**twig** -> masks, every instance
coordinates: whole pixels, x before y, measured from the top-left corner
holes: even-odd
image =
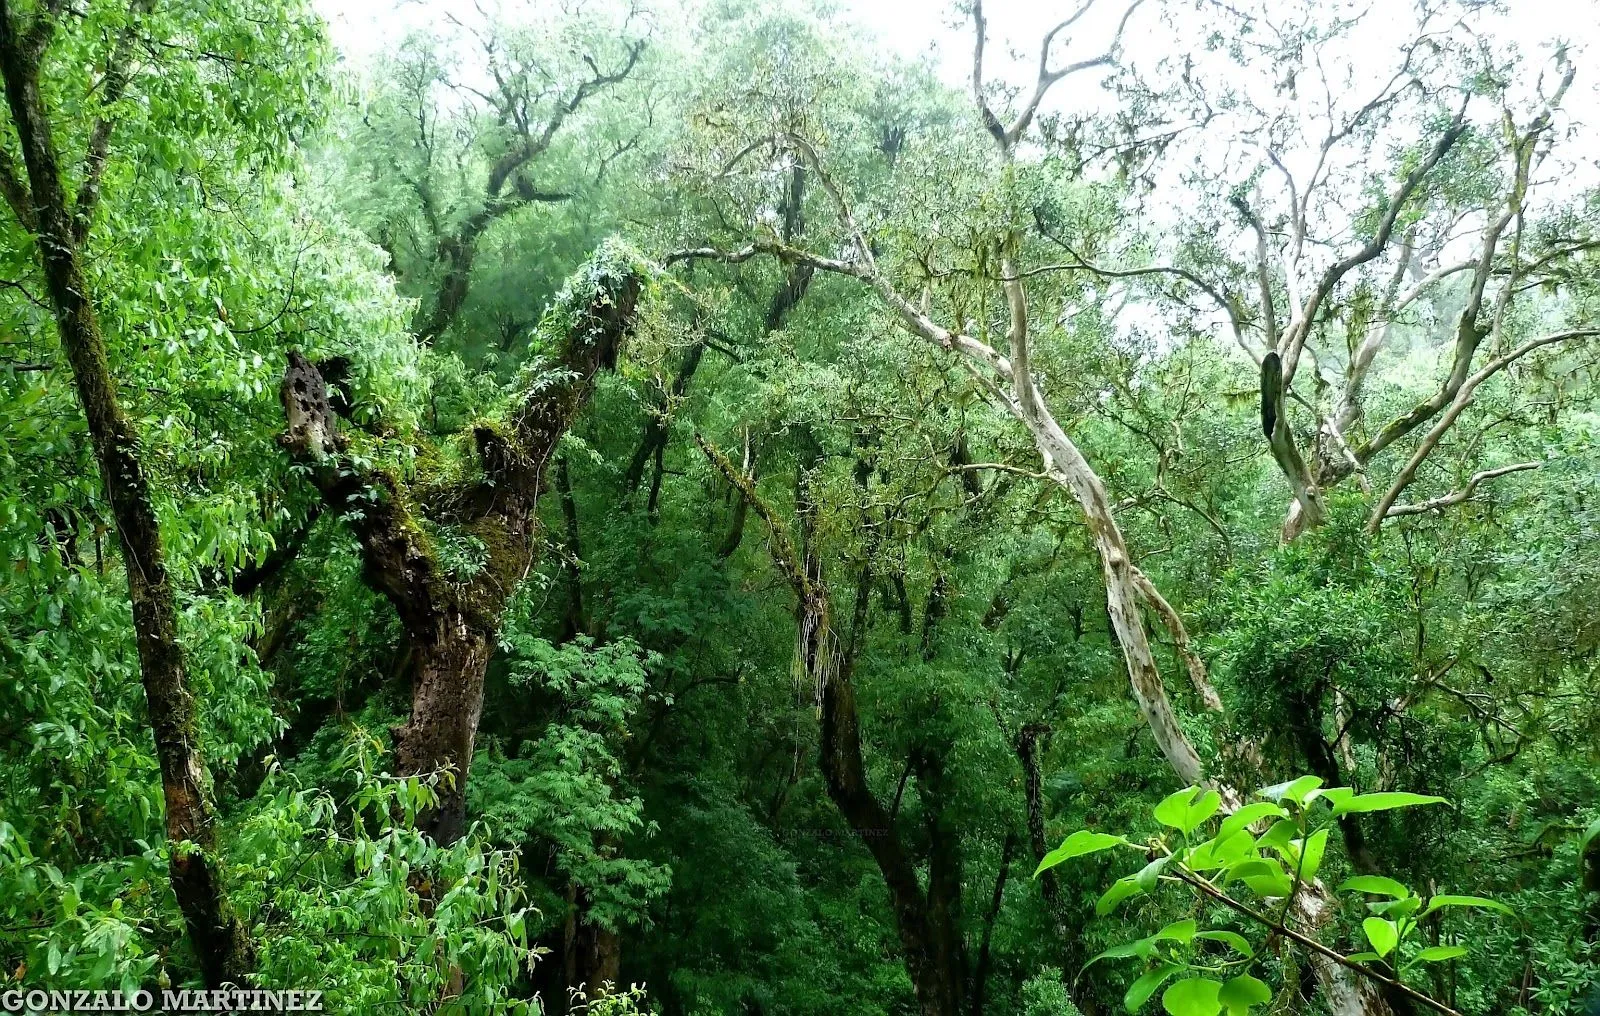
[[[1270,930],[1357,973],[1391,989],[1446,1016],[1463,1016],[1460,1012],[1366,965],[1350,959],[1338,952],[1216,889],[1210,882],[1189,874],[1179,864],[1172,876],[1190,885],[1217,902],[1261,924]]]

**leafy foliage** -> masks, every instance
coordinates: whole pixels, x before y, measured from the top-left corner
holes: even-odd
[[[1468,1016],[1586,1016],[1600,987],[1600,404],[1600,188],[1582,142],[1596,105],[1583,40],[1543,47],[1515,6],[1435,0],[1389,11],[1303,1],[1098,6],[1052,38],[1018,37],[1017,4],[960,5],[937,50],[911,60],[855,22],[864,5],[726,0],[658,9],[626,1],[431,7],[419,31],[385,33],[373,59],[337,61],[329,27],[304,0],[8,4],[8,25],[31,28],[68,199],[98,188],[79,252],[116,399],[129,419],[172,584],[223,893],[243,922],[259,987],[321,989],[329,1012],[827,1015],[1322,1014],[1332,978],[1372,1016],[1425,1007]],[[18,121],[8,97],[0,133],[0,855],[0,988],[211,988],[168,870],[195,846],[173,835],[117,527],[41,260]],[[404,776],[395,749],[424,683],[418,647],[351,524],[398,505],[440,596],[475,587],[506,608],[472,660],[436,687],[484,683],[460,765]],[[291,349],[324,377],[346,467],[389,492],[330,511],[286,448],[280,385]],[[533,483],[520,529],[480,525],[506,492],[484,455],[529,397],[559,396],[580,382],[593,392]],[[620,363],[589,378],[557,364],[637,282],[645,290]],[[1261,434],[1260,363],[1270,348],[1286,378],[1280,428]],[[467,832],[446,844],[420,830],[455,787],[466,791]],[[1203,775],[1175,776],[1167,748],[1181,740]],[[1140,583],[1133,601],[1107,600],[1118,576]]]

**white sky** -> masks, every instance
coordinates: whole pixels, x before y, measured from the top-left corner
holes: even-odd
[[[1540,194],[1563,199],[1600,181],[1600,5],[1600,0],[1504,0],[1505,13],[1480,16],[1478,27],[1498,43],[1516,45],[1528,70],[1512,87],[1530,99],[1540,68],[1549,73],[1552,39],[1570,42],[1579,76],[1563,105],[1556,132],[1565,135],[1561,159],[1548,165]],[[1293,92],[1307,120],[1326,124],[1327,101],[1348,115],[1381,90],[1395,68],[1396,46],[1407,37],[1412,0],[1319,0],[1318,14],[1339,10],[1363,15],[1349,37],[1327,54],[1329,89],[1302,81]],[[972,23],[948,0],[832,0],[840,12],[904,57],[930,53],[941,76],[954,87],[967,88],[972,60]],[[1194,54],[1198,76],[1206,68],[1271,105],[1281,105],[1269,66],[1244,73],[1201,51],[1203,36],[1216,14],[1199,15],[1189,0],[1146,0],[1133,18],[1123,45],[1123,59],[1144,74],[1163,58]],[[329,23],[336,44],[354,65],[364,64],[414,30],[436,25],[441,33],[451,33],[445,16],[467,0],[314,0]],[[986,65],[987,79],[1031,87],[1043,33],[1077,9],[1081,0],[985,0],[989,31]],[[1070,41],[1057,39],[1052,66],[1102,53],[1130,0],[1099,0],[1073,28]],[[1265,159],[1260,150],[1223,121],[1209,131],[1197,150],[1205,162],[1236,181]],[[1043,110],[1104,111],[1110,96],[1096,84],[1104,74],[1097,70],[1055,86]],[[1176,176],[1161,180],[1155,197],[1141,212],[1158,222],[1183,218],[1193,197]],[[1303,180],[1317,164],[1318,131],[1286,143],[1281,153],[1289,172]],[[692,0],[640,0],[658,24],[673,22],[674,14],[700,5]],[[559,0],[484,0],[509,13],[520,6],[537,17]],[[1364,181],[1358,152],[1343,185],[1357,189]],[[1473,118],[1493,124],[1499,112],[1481,101]],[[1186,162],[1169,158],[1163,173],[1182,175]],[[1281,190],[1281,181],[1269,176],[1261,186]],[[1334,206],[1329,221],[1337,227],[1341,212]],[[1533,111],[1526,106],[1518,119],[1526,123]],[[1261,199],[1282,201],[1286,193]]]
[[[970,69],[971,39],[970,21],[948,0],[834,0],[841,11],[903,55],[912,56],[932,49],[952,82],[962,81]],[[354,61],[361,62],[413,29],[442,21],[444,13],[459,5],[459,0],[314,0],[315,6],[329,22],[336,45]],[[1510,14],[1496,28],[1528,49],[1558,34],[1593,51],[1600,49],[1600,0],[1505,0]],[[1006,42],[1032,51],[1043,32],[1076,7],[1076,0],[987,0],[992,52],[998,55]],[[1102,0],[1083,21],[1079,34],[1086,39],[1105,38],[1125,7],[1125,0]],[[689,5],[677,0],[661,0],[647,5],[658,18],[669,16],[672,10]],[[1408,0],[1371,0],[1368,8],[1378,13],[1407,4]],[[1154,4],[1146,4],[1137,21],[1147,29],[1155,18]],[[524,0],[530,11],[551,0]],[[1136,35],[1133,44],[1151,41]]]
[[[1570,43],[1578,54],[1579,79],[1564,103],[1569,119],[1587,128],[1593,144],[1584,146],[1600,156],[1600,46],[1600,0],[1503,0],[1507,14],[1482,21],[1497,41],[1514,43],[1528,58],[1547,57],[1553,38]],[[949,0],[831,0],[840,13],[904,57],[930,54],[942,77],[953,86],[965,89],[971,69],[972,31],[970,19]],[[363,65],[413,31],[435,25],[442,35],[453,33],[446,14],[462,10],[467,0],[313,0],[329,24],[335,44],[352,64]],[[1026,87],[1034,79],[1039,41],[1046,31],[1078,7],[1080,0],[986,0],[989,40],[986,56],[987,78]],[[1215,20],[1199,20],[1194,4],[1177,0],[1146,0],[1130,22],[1122,59],[1144,71],[1160,59],[1198,49],[1201,33]],[[1365,93],[1365,78],[1379,85],[1393,65],[1395,39],[1384,37],[1387,26],[1399,28],[1414,0],[1322,0],[1328,10],[1356,8],[1367,13],[1354,37],[1377,43],[1370,51],[1348,46],[1337,54],[1352,66],[1351,89]],[[1129,0],[1098,0],[1070,33],[1070,39],[1056,41],[1055,64],[1102,53]],[[1109,97],[1095,85],[1098,71],[1051,90],[1043,110],[1101,110]],[[699,6],[696,0],[641,0],[658,25],[673,20],[673,13]],[[521,7],[533,16],[548,12],[559,0],[481,0],[510,14]]]

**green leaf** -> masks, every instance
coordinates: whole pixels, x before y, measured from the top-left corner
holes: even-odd
[[[1153,889],[1157,884],[1160,873],[1171,859],[1170,855],[1153,860],[1133,876],[1142,890],[1147,892]]]
[[[1475,896],[1446,894],[1431,897],[1423,914],[1425,916],[1445,907],[1461,907],[1493,910],[1514,917],[1514,912],[1509,906],[1494,900]]]
[[[1222,822],[1216,837],[1219,842],[1226,841],[1236,833],[1269,816],[1287,818],[1287,811],[1272,802],[1257,802],[1242,807],[1230,815]]]
[[[1357,892],[1389,896],[1399,900],[1411,896],[1411,891],[1404,885],[1393,879],[1381,876],[1362,875],[1349,878],[1337,888],[1339,892]]]
[[[1286,818],[1275,823],[1268,831],[1257,838],[1256,842],[1258,847],[1280,849],[1291,843],[1298,831],[1296,823]]]
[[[1380,957],[1385,957],[1394,950],[1399,940],[1398,930],[1395,923],[1378,917],[1368,917],[1363,922],[1363,930],[1375,953]]]
[[[1195,802],[1190,806],[1186,813],[1183,831],[1186,835],[1193,831],[1211,818],[1220,809],[1222,801],[1220,794],[1213,790],[1208,790]]]
[[[1217,981],[1206,978],[1190,978],[1178,982],[1167,988],[1162,997],[1162,1005],[1171,1016],[1218,1016],[1222,1008],[1219,998],[1223,985]]]
[[[1249,856],[1255,846],[1255,837],[1247,830],[1241,830],[1225,840],[1214,840],[1213,858],[1221,864],[1232,864]]]
[[[1106,916],[1113,912],[1121,902],[1130,897],[1141,894],[1145,891],[1138,881],[1137,876],[1126,876],[1117,880],[1097,901],[1095,911],[1098,916]]]
[[[1247,858],[1255,846],[1255,839],[1248,830],[1242,830],[1224,840],[1220,837],[1205,841],[1188,853],[1182,860],[1185,865],[1195,871],[1205,871],[1229,866]]]
[[[1129,843],[1124,837],[1103,833],[1080,830],[1073,833],[1064,840],[1061,846],[1047,853],[1040,862],[1034,874],[1035,879],[1043,872],[1073,858],[1106,850]]]
[[[1167,826],[1180,829],[1191,803],[1200,792],[1200,787],[1191,786],[1170,795],[1157,804],[1152,812],[1156,820]]]
[[[1197,931],[1197,922],[1193,919],[1184,919],[1167,925],[1153,936],[1154,940],[1170,940],[1179,942],[1186,945],[1192,941]]]
[[[1130,985],[1124,997],[1124,1005],[1126,1010],[1131,1013],[1137,1012],[1160,987],[1169,979],[1184,968],[1175,964],[1162,964],[1144,974]]]
[[[1258,792],[1258,796],[1274,801],[1290,801],[1296,804],[1303,804],[1308,793],[1321,787],[1323,781],[1319,778],[1307,775],[1290,782],[1266,788]]]
[[[1359,814],[1377,812],[1408,807],[1449,803],[1445,798],[1404,792],[1383,792],[1350,797],[1334,805],[1332,813],[1335,818],[1347,814]]]
[[[1455,959],[1466,954],[1467,948],[1460,946],[1433,946],[1424,949],[1419,952],[1415,958],[1419,962],[1441,962]]]
[[[1251,944],[1241,935],[1232,931],[1222,930],[1209,930],[1196,932],[1195,939],[1221,942],[1246,958],[1253,958],[1255,954]]]
[[[1221,798],[1218,792],[1209,790],[1202,792],[1198,787],[1189,787],[1168,796],[1153,809],[1153,816],[1163,824],[1177,829],[1187,836],[1218,811],[1221,805]]]
[[[1230,867],[1224,876],[1224,883],[1243,881],[1247,884],[1253,879],[1283,880],[1286,884],[1289,880],[1281,864],[1275,859],[1268,857],[1257,857],[1239,863]]]
[[[1223,985],[1219,995],[1219,1000],[1231,1016],[1248,1016],[1250,1009],[1254,1006],[1269,1003],[1272,998],[1272,991],[1266,983],[1250,975],[1242,975],[1231,979]]]
[[[1322,864],[1330,831],[1326,828],[1313,833],[1305,842],[1298,873],[1302,882],[1309,882],[1315,878]]]
[[[1314,795],[1308,795],[1308,799],[1312,797],[1325,802],[1335,807],[1354,796],[1355,792],[1351,787],[1335,787],[1318,790]]]
[[[1367,909],[1373,914],[1394,919],[1409,917],[1417,912],[1422,904],[1422,900],[1416,897],[1409,897],[1404,899],[1379,902],[1368,902]]]
[[[1149,958],[1154,952],[1158,935],[1114,946],[1105,950],[1094,957],[1080,969],[1080,974],[1090,966],[1104,959],[1119,959],[1136,957],[1143,958]]]
[[[1580,855],[1586,853],[1590,844],[1600,837],[1600,818],[1596,818],[1585,830],[1580,839],[1580,844],[1579,849]]]
[[[1279,898],[1289,896],[1293,889],[1293,879],[1285,873],[1268,875],[1246,876],[1242,880],[1255,894],[1264,898]]]

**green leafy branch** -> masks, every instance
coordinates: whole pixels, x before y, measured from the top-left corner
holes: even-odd
[[[1287,940],[1358,973],[1419,1004],[1447,1016],[1461,1016],[1454,1009],[1406,984],[1405,977],[1421,965],[1456,960],[1468,951],[1461,944],[1427,945],[1421,935],[1423,921],[1449,907],[1514,913],[1504,904],[1482,897],[1442,894],[1424,898],[1393,878],[1362,874],[1345,881],[1337,890],[1362,899],[1370,915],[1361,923],[1369,948],[1347,956],[1289,925],[1291,901],[1321,872],[1332,827],[1344,816],[1445,803],[1444,798],[1401,792],[1357,794],[1350,788],[1323,788],[1319,778],[1308,776],[1258,791],[1257,800],[1224,814],[1221,793],[1193,786],[1166,797],[1151,812],[1165,831],[1142,844],[1116,834],[1079,830],[1041,860],[1034,877],[1070,859],[1120,848],[1140,851],[1149,859],[1142,870],[1114,881],[1096,904],[1096,914],[1105,917],[1128,898],[1151,892],[1160,882],[1176,883]],[[1136,1013],[1166,983],[1183,974],[1162,993],[1162,1007],[1173,1016],[1247,1016],[1272,1000],[1272,988],[1250,973],[1258,952],[1242,934],[1224,929],[1202,929],[1193,918],[1173,922],[1149,937],[1115,946],[1092,958],[1084,969],[1102,960],[1138,958],[1150,966],[1125,992],[1125,1009]],[[1237,885],[1264,901],[1282,900],[1277,913],[1234,896]],[[1201,832],[1215,820],[1215,833],[1207,837]]]

